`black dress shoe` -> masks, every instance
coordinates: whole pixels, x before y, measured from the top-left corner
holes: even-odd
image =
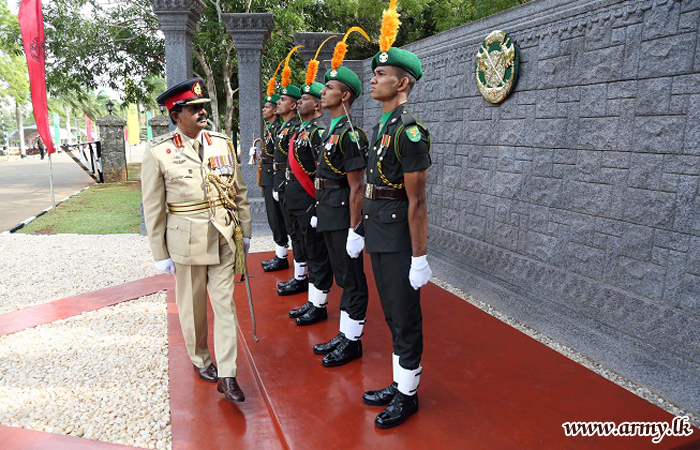
[[[293,275],[289,280],[285,281],[278,282],[277,285],[278,289],[293,282],[296,279]]]
[[[360,340],[352,341],[344,337],[342,342],[331,352],[326,355],[322,360],[322,365],[325,367],[334,367],[343,365],[361,357],[362,357],[362,345]]]
[[[308,278],[301,280],[297,280],[295,277],[294,280],[288,284],[278,288],[277,292],[279,296],[286,296],[293,295],[299,293],[308,291]]]
[[[290,318],[296,318],[301,316],[307,312],[314,305],[310,302],[307,302],[297,308],[290,310],[288,314]]]
[[[376,406],[384,406],[389,404],[395,395],[398,390],[397,388],[398,386],[396,382],[392,382],[389,386],[383,389],[379,390],[374,390],[366,391],[363,395],[362,399],[364,403],[369,405]]]
[[[218,378],[217,370],[213,363],[203,369],[193,365],[194,368],[199,377],[208,382],[217,382]]]
[[[296,318],[296,325],[300,326],[304,326],[311,325],[323,320],[327,320],[327,310],[325,307],[321,308],[317,308],[312,304],[310,308],[302,315]]]
[[[217,385],[218,392],[223,393],[226,400],[233,402],[242,402],[245,400],[245,396],[238,384],[235,377],[223,377],[218,380],[218,387]]]
[[[397,426],[405,422],[410,416],[418,411],[418,399],[417,395],[408,396],[397,390],[396,394],[389,404],[375,419],[375,424],[377,427],[385,429]]]
[[[280,258],[276,256],[269,260],[268,259],[269,264],[264,264],[265,262],[262,263],[264,272],[270,272],[288,269],[289,267],[289,263],[287,258]]]
[[[313,352],[318,355],[325,355],[329,353],[335,349],[342,341],[345,337],[344,333],[340,332],[329,341],[324,343],[316,344],[313,348]]]

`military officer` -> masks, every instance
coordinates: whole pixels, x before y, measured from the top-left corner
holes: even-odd
[[[248,248],[251,234],[251,217],[247,191],[232,142],[223,134],[205,131],[207,114],[203,106],[209,99],[202,96],[203,80],[191,78],[169,89],[157,98],[158,103],[167,107],[171,121],[178,126],[174,132],[155,138],[145,151],[141,173],[144,214],[151,250],[157,268],[166,273],[175,274],[176,298],[181,326],[188,353],[198,375],[204,380],[218,383],[218,389],[228,401],[243,402],[245,397],[237,382],[237,318],[233,300],[234,272],[242,269],[238,264],[245,264],[242,247]],[[214,312],[214,343],[219,369],[212,362],[207,345],[207,294]]]
[[[280,125],[276,139],[273,168],[273,198],[279,202],[283,213],[287,232],[292,241],[295,270],[294,276],[288,281],[278,284],[278,295],[291,295],[308,291],[308,271],[305,250],[291,223],[288,206],[285,196],[286,174],[290,140],[300,124],[297,113],[297,102],[301,97],[300,89],[292,85],[288,85],[282,88],[277,105],[277,112],[283,121]]]
[[[334,55],[330,68],[324,75],[325,86],[322,92],[322,105],[330,112],[331,125],[323,140],[322,152],[319,156],[316,182],[317,198],[318,229],[324,234],[337,283],[343,288],[340,307],[340,332],[329,341],[313,346],[314,353],[325,355],[321,365],[328,367],[343,365],[362,356],[361,336],[364,332],[368,302],[368,288],[361,255],[363,242],[361,236],[355,233],[355,229],[361,222],[364,173],[368,140],[364,131],[354,125],[348,113],[354,101],[362,92],[360,79],[353,71],[342,65],[342,56]],[[350,244],[353,253],[351,258],[346,248]]]
[[[430,151],[431,142],[428,131],[409,111],[406,105],[412,88],[422,76],[422,66],[416,55],[408,51],[392,47],[393,39],[388,40],[380,38],[380,50],[372,59],[373,76],[370,81],[371,97],[382,104],[382,119],[373,129],[368,157],[367,181],[363,209],[367,252],[370,253],[373,270],[386,321],[391,331],[393,348],[393,382],[385,389],[365,392],[362,400],[369,405],[388,405],[375,419],[375,425],[383,429],[397,426],[418,410],[417,390],[422,369],[420,365],[423,347],[422,318],[420,303],[420,288],[430,280],[431,271],[426,259],[427,247],[427,211],[425,197],[427,170],[431,164]],[[382,35],[393,26],[387,23],[387,12],[397,20],[394,27],[398,28],[398,17],[393,0],[385,13]]]
[[[288,249],[288,238],[283,215],[279,202],[275,201],[272,195],[273,177],[273,162],[275,146],[275,137],[281,123],[276,112],[277,102],[279,98],[278,94],[273,93],[266,96],[262,112],[263,119],[268,122],[265,132],[265,138],[261,153],[260,170],[260,184],[262,188],[268,223],[271,229],[275,246],[275,256],[271,259],[261,263],[265,272],[288,269],[289,265],[287,257]]]
[[[303,122],[293,136],[293,145],[288,155],[287,184],[285,188],[285,199],[296,234],[300,237],[305,249],[309,271],[309,287],[308,302],[299,308],[290,311],[289,315],[293,318],[298,326],[311,325],[327,318],[327,294],[332,285],[333,272],[329,263],[328,254],[323,234],[317,232],[315,211],[316,207],[314,180],[316,169],[315,159],[321,142],[321,137],[326,127],[322,122],[321,91],[323,85],[314,81],[310,84],[302,86],[302,95],[297,105],[297,110]]]

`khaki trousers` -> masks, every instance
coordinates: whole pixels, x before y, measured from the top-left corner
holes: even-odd
[[[220,263],[216,265],[183,265],[175,263],[176,299],[181,327],[189,356],[195,366],[202,368],[212,363],[207,343],[207,292],[214,315],[214,348],[217,359],[219,377],[235,377],[237,372],[237,318],[233,297],[235,276],[234,271],[235,255],[221,234],[219,240]]]

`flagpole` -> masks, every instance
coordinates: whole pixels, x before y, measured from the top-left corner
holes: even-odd
[[[55,202],[55,195],[53,179],[52,158],[52,154],[50,153],[48,154],[49,166],[49,172],[50,192],[51,196],[52,212],[56,213],[55,212],[56,203]]]

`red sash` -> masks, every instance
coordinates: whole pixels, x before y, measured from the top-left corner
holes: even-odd
[[[294,155],[294,144],[297,134],[295,132],[290,139],[288,155],[288,164],[299,183],[309,195],[315,199],[316,197],[314,183],[313,181],[304,171]]]

